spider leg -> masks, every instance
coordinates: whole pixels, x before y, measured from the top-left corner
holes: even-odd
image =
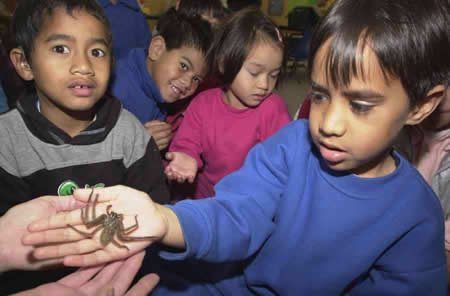
[[[119,231],[118,230],[117,235],[118,239],[122,241],[139,241],[150,240],[157,239],[157,237],[155,236],[147,236],[139,237],[129,236],[124,233],[125,232]]]
[[[129,252],[129,248],[127,246],[119,244],[116,240],[112,239],[111,242],[116,246],[120,248],[124,248],[128,250]]]
[[[80,234],[81,234],[90,238],[92,238],[95,234],[97,232],[104,227],[102,226],[104,225],[101,225],[95,229],[90,233],[79,230],[73,226],[69,224],[66,225],[71,228]]]
[[[94,219],[95,221],[96,217],[96,207],[98,198],[98,194],[96,194],[94,198],[93,206],[92,211],[92,219]],[[94,188],[93,187],[91,194],[92,196],[94,192]]]
[[[89,228],[98,225],[103,224],[106,218],[107,218],[106,214],[103,214],[98,217],[90,221],[86,221],[84,222],[85,226]]]
[[[137,219],[137,215],[135,215],[135,219],[136,223],[133,225],[129,227],[125,228],[123,228],[123,224],[120,226],[122,226],[120,230],[123,232],[121,233],[127,234],[133,231],[139,227]]]

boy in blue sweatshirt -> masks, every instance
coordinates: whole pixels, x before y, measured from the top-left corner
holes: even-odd
[[[171,13],[164,16],[160,22],[159,33],[153,37],[148,48],[136,48],[131,50],[128,55],[118,61],[114,70],[110,87],[112,92],[121,100],[125,108],[137,117],[155,139],[160,150],[164,149],[168,144],[170,140],[168,136],[171,132],[170,124],[164,122],[169,104],[187,98],[193,94],[206,75],[208,68],[208,63],[206,57],[207,51],[210,43],[211,29],[207,21],[177,13]]]
[[[391,147],[402,126],[418,124],[434,110],[442,98],[450,74],[449,2],[445,0],[412,1],[408,0],[337,0],[317,26],[311,42],[308,73],[312,83],[312,104],[309,120],[296,120],[251,150],[242,168],[226,177],[215,186],[216,198],[200,200],[185,200],[169,207],[146,203],[147,214],[140,224],[143,234],[157,236],[156,241],[180,250],[161,251],[159,255],[168,260],[198,259],[200,264],[190,273],[204,276],[202,281],[192,281],[171,269],[172,274],[160,273],[161,283],[154,295],[220,295],[446,295],[446,262],[444,244],[444,220],[439,200],[417,170]],[[101,248],[96,237],[88,243],[73,230],[52,230],[55,239],[46,239],[50,233],[37,233],[25,238],[25,242],[35,244],[52,241],[67,241],[67,244],[40,249],[39,255],[43,258],[59,255],[76,255],[65,258],[65,264],[77,266],[98,264],[130,255],[116,248]],[[148,195],[123,186],[96,190],[102,200],[120,212],[132,214],[119,204],[131,196],[145,202]],[[77,212],[50,220],[45,220],[30,227],[34,231],[65,226],[65,223],[81,224]],[[216,273],[204,273],[203,262],[233,264],[233,272],[219,278]],[[74,198],[87,201],[90,191],[78,190]],[[100,249],[95,252],[83,254],[81,246]],[[130,245],[131,254],[143,247]]]

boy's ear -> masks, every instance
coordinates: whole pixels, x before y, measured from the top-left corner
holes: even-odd
[[[16,71],[21,78],[25,80],[33,80],[34,78],[33,72],[29,64],[26,59],[25,55],[22,49],[20,48],[13,48],[10,52],[10,59],[16,70]]]
[[[410,111],[409,117],[406,123],[408,125],[415,125],[420,123],[430,115],[438,106],[443,98],[445,94],[445,89],[446,89],[444,85],[437,85],[432,90],[428,92],[426,98],[421,102],[416,105],[413,110]]]
[[[159,59],[159,58],[166,50],[166,44],[164,38],[161,36],[156,36],[154,37],[153,37],[150,43],[148,51],[148,57],[151,61],[155,61]]]

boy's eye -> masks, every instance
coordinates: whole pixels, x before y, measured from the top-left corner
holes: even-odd
[[[328,98],[324,95],[320,93],[314,92],[313,91],[310,95],[311,101],[313,103],[320,103]]]
[[[69,48],[67,46],[63,45],[57,45],[53,47],[52,50],[57,53],[62,54],[69,53]]]
[[[353,112],[361,114],[366,113],[371,110],[374,106],[373,105],[369,105],[365,104],[355,101],[351,101],[350,103],[351,109],[352,107]]]
[[[196,84],[200,84],[202,81],[203,80],[199,77],[194,77],[193,79]]]
[[[94,57],[102,57],[106,55],[105,51],[104,51],[101,49],[95,48],[97,49],[93,49],[91,52]]]
[[[180,63],[180,67],[183,71],[187,71],[188,69],[188,68],[187,64],[186,64],[182,62]]]

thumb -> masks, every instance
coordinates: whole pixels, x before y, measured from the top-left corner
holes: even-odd
[[[165,154],[165,158],[168,160],[173,160],[174,156],[174,153],[170,152],[168,152]]]

